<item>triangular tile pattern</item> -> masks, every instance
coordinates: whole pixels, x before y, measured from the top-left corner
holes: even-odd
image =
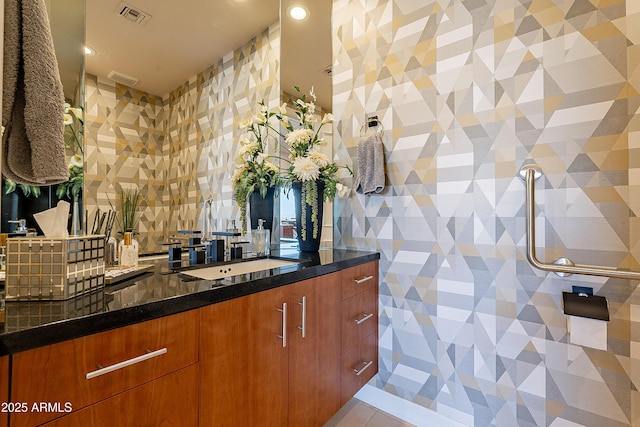
[[[161,244],[181,229],[201,229],[203,222],[202,206],[206,199],[212,198],[214,224],[219,230],[226,226],[226,220],[239,217],[238,207],[233,203],[230,181],[240,133],[238,123],[254,112],[258,102],[264,100],[271,109],[279,104],[280,95],[279,74],[280,28],[278,22],[174,90],[164,99],[93,76],[86,76],[86,145],[85,198],[91,217],[97,207],[105,212],[116,199],[118,187],[137,186],[145,196],[140,221],[140,244],[148,251],[162,251]]]
[[[355,158],[359,130],[368,115],[377,114],[384,124],[387,186],[381,195],[336,200],[334,241],[340,247],[380,250],[380,371],[374,385],[469,425],[527,426],[596,425],[624,426],[640,424],[640,339],[631,331],[640,325],[640,293],[630,281],[587,277],[562,278],[533,269],[525,258],[524,187],[516,172],[527,160],[539,163],[546,174],[536,185],[538,257],[548,260],[567,255],[579,262],[640,270],[639,167],[635,159],[639,153],[640,7],[629,1],[461,1],[333,0],[333,74],[336,158]],[[607,352],[569,344],[561,294],[573,285],[589,286],[609,300],[611,316]]]

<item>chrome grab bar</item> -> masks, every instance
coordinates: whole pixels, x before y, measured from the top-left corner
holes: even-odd
[[[595,266],[575,264],[573,261],[567,258],[559,258],[552,264],[545,263],[537,259],[535,245],[535,181],[543,175],[542,170],[540,166],[536,164],[525,164],[520,168],[519,175],[521,179],[525,182],[526,192],[526,204],[525,208],[526,226],[526,249],[527,258],[531,265],[540,270],[553,272],[562,277],[568,276],[572,274],[578,274],[598,276],[636,280],[640,280],[640,272],[618,270],[612,267]]]

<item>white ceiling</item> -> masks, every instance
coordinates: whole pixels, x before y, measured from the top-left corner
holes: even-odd
[[[86,73],[106,77],[112,70],[139,79],[134,88],[160,96],[164,96],[235,49],[278,20],[280,15],[280,0],[127,0],[126,3],[152,16],[147,23],[140,25],[116,14],[120,0],[86,0],[86,42],[97,54],[86,57]],[[331,78],[320,71],[331,64],[331,35],[330,22],[331,0],[303,0],[311,13],[307,20],[298,23],[287,19],[282,22],[281,82],[283,90],[289,91],[295,83],[307,92],[313,84],[318,95],[318,105],[331,109]],[[282,8],[285,12],[293,0],[283,0]]]

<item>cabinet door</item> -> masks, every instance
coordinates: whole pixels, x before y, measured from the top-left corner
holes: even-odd
[[[339,410],[340,404],[340,279],[339,272],[292,284],[290,288],[291,317],[288,321],[289,333],[289,426],[321,426]]]
[[[287,424],[288,357],[285,339],[289,338],[282,328],[287,326],[285,317],[290,317],[287,301],[288,287],[284,286],[200,309],[200,362],[201,371],[200,394],[200,426],[282,426]],[[281,310],[286,307],[286,315]]]
[[[8,356],[0,357],[0,405],[8,404],[9,400],[9,369]],[[8,415],[4,410],[9,408],[2,407],[0,410],[0,427],[6,427]]]
[[[198,365],[193,365],[115,396],[45,424],[46,427],[110,427],[114,426],[131,427],[184,426],[197,426],[198,403],[197,382]]]

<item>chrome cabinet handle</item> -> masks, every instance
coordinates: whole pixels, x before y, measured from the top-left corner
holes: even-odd
[[[306,338],[306,296],[303,296],[301,302],[297,302],[299,303],[297,304],[302,306],[301,321],[301,326],[298,326],[298,329],[300,329],[302,338]]]
[[[141,362],[161,355],[167,353],[167,348],[163,348],[152,352],[147,351],[147,353],[137,357],[130,359],[105,367],[101,367],[94,371],[90,372],[85,375],[87,380],[112,372]]]
[[[359,319],[356,319],[354,320],[357,325],[359,325],[361,324],[372,317],[373,317],[373,313],[369,313],[371,314],[363,314],[363,317]]]
[[[356,284],[360,284],[369,280],[373,279],[374,276],[365,276],[360,279],[354,279],[354,281]]]
[[[352,370],[355,372],[356,376],[359,376],[370,367],[373,363],[373,361],[365,362],[364,361],[361,363],[364,363],[364,366],[360,369],[359,370],[355,368]]]
[[[278,335],[278,338],[282,339],[282,346],[285,347],[287,346],[287,330],[286,326],[287,322],[287,303],[283,303],[282,305],[282,309],[278,309],[278,311],[282,313],[282,335]]]

